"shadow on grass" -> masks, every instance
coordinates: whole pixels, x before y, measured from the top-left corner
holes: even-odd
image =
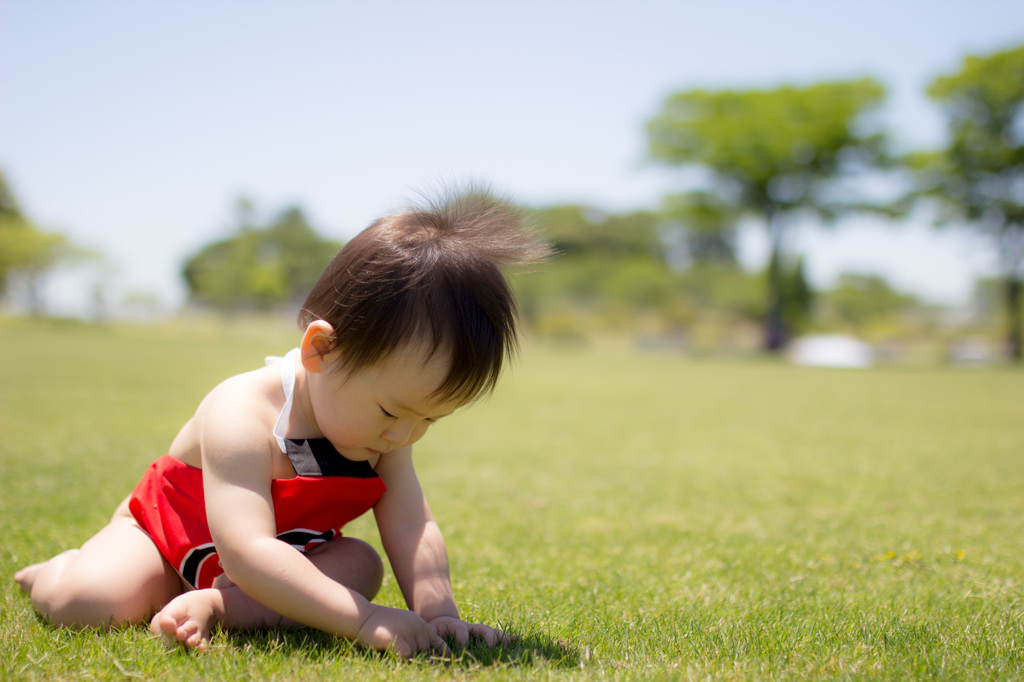
[[[541,634],[516,635],[512,642],[490,648],[481,638],[473,637],[463,646],[456,644],[453,639],[446,640],[453,653],[451,657],[420,655],[415,660],[440,666],[469,669],[483,667],[505,666],[575,668],[580,664],[581,654],[575,647]],[[245,632],[229,631],[218,631],[213,638],[214,647],[218,643],[229,648],[247,649],[256,653],[271,655],[298,656],[309,659],[353,657],[374,660],[392,658],[393,654],[370,650],[312,629],[304,630],[257,630]]]
[[[556,641],[545,635],[537,634],[519,635],[511,642],[491,648],[480,638],[472,637],[465,646],[459,646],[449,639],[448,643],[453,652],[453,658],[444,662],[456,667],[527,666],[549,666],[557,668],[578,668],[582,656],[577,649],[562,641]]]
[[[240,653],[270,662],[276,659],[300,659],[316,665],[354,659],[376,665],[402,662],[395,654],[372,650],[314,629],[227,631],[215,627],[211,637],[209,652],[201,653],[181,647],[176,650],[176,655],[188,658],[197,655],[196,662],[216,660],[217,654]],[[463,646],[457,645],[452,637],[445,640],[452,651],[452,657],[421,654],[412,660],[421,665],[467,670],[500,667],[579,668],[582,653],[574,646],[539,633],[527,634],[516,633],[512,628],[502,627],[513,636],[513,641],[490,648],[482,638],[473,637]],[[143,640],[158,641],[149,634],[149,626],[138,624],[122,626],[111,629],[97,627],[76,629],[52,626],[36,613],[37,623],[51,631],[51,643],[66,646],[74,643],[87,646],[94,642],[109,656],[125,654],[130,660],[137,652],[134,648]],[[211,653],[215,659],[206,659]]]

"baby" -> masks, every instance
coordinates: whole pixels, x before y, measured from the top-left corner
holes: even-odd
[[[281,360],[226,380],[212,390],[105,527],[82,546],[20,570],[14,577],[44,617],[63,627],[109,626],[150,621],[152,631],[170,644],[206,649],[213,624],[229,629],[308,626],[407,658],[423,651],[448,651],[443,636],[464,644],[472,634],[493,645],[507,638],[499,629],[462,621],[452,591],[446,545],[419,484],[411,449],[433,423],[494,389],[504,361],[517,351],[516,303],[501,268],[543,260],[547,248],[526,230],[521,212],[474,189],[433,203],[379,219],[348,243],[332,260],[309,295],[300,314],[301,342]],[[384,549],[409,610],[372,604],[383,580],[383,562],[371,545],[340,533],[342,526],[372,508]]]

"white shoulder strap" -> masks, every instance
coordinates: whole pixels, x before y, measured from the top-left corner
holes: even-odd
[[[299,351],[296,347],[290,351],[282,358],[270,357],[266,358],[267,365],[277,362],[281,362],[281,378],[285,401],[274,428],[274,435],[282,452],[287,453],[285,438],[292,408],[295,378],[295,365]]]

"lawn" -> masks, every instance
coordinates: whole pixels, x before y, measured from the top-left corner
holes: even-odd
[[[1009,369],[883,368],[861,371],[799,369],[764,361],[696,361],[670,354],[639,354],[614,347],[567,351],[532,343],[492,398],[439,423],[416,450],[419,474],[449,543],[455,591],[465,618],[502,626],[520,636],[516,643],[493,653],[475,644],[448,661],[420,659],[408,662],[365,651],[316,632],[217,633],[207,654],[166,651],[140,627],[111,632],[69,632],[44,625],[12,580],[3,582],[0,623],[2,678],[306,679],[499,677],[503,678],[1024,679],[1024,372]],[[288,349],[294,333],[249,325],[110,328],[0,321],[0,529],[2,574],[80,543],[98,529],[214,383]],[[364,517],[345,530],[379,545],[371,519]],[[398,607],[402,599],[389,575],[379,601]]]

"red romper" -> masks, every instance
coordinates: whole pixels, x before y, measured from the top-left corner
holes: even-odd
[[[285,390],[286,402],[274,431],[282,450],[286,453],[296,472],[296,478],[272,480],[271,489],[278,538],[303,552],[338,535],[344,525],[372,508],[387,488],[367,461],[356,462],[346,459],[324,438],[298,441],[284,438],[283,433],[291,407],[295,359],[293,350],[282,362],[282,383]],[[211,587],[215,578],[223,573],[208,527],[202,483],[202,470],[166,454],[151,465],[131,496],[129,507],[133,516],[152,539],[161,553],[187,582],[195,588]]]

